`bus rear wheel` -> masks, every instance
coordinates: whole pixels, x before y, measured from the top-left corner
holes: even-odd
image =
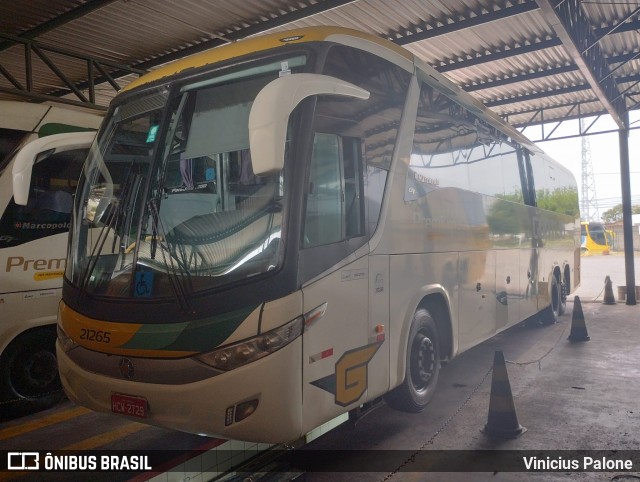
[[[419,308],[414,315],[410,330],[407,347],[407,355],[405,373],[405,378],[402,384],[385,396],[386,402],[393,408],[403,411],[417,413],[422,411],[432,399],[436,388],[440,367],[440,356],[436,323],[428,310]]]
[[[542,325],[551,325],[558,322],[560,316],[564,311],[562,307],[562,290],[561,285],[555,275],[550,276],[550,298],[551,304],[544,312],[542,319]]]
[[[560,284],[560,297],[559,308],[558,312],[560,316],[564,314],[566,311],[566,307],[568,292],[569,291],[568,287],[567,282],[563,280]]]
[[[44,409],[49,407],[61,400],[64,396],[57,369],[55,350],[56,331],[45,329],[26,333],[17,337],[5,350],[0,359],[0,397],[6,402],[11,412],[17,415]]]

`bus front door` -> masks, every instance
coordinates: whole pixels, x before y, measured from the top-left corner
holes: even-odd
[[[371,344],[365,335],[368,315],[367,305],[369,283],[368,266],[368,257],[366,256],[349,264],[304,288],[303,293],[305,314],[326,304],[326,311],[316,322],[308,326],[303,336],[303,426],[307,432],[316,427],[365,401],[368,383],[368,367],[381,345],[374,340]]]

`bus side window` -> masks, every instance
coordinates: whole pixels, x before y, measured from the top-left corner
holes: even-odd
[[[33,208],[36,217],[56,216],[68,221],[73,202],[73,196],[75,192],[83,163],[87,153],[87,149],[78,149],[54,155],[34,165],[32,175],[28,206]]]
[[[328,244],[364,235],[364,215],[362,189],[362,164],[360,154],[360,140],[356,138],[341,137],[335,134],[316,133],[314,143],[307,197],[306,218],[303,243],[305,247]]]
[[[18,206],[12,198],[0,220],[0,234],[11,240],[2,247],[14,246],[45,237],[68,231],[73,202],[73,198],[84,160],[87,154],[87,149],[78,149],[55,154],[33,165],[31,182],[28,202],[26,206]]]
[[[403,108],[411,77],[409,72],[386,60],[358,49],[341,45],[333,45],[329,48],[321,73],[349,82],[368,91],[371,96],[366,100],[320,94],[313,99],[314,105],[312,130],[314,136],[304,189],[305,201],[301,231],[301,241],[302,249],[299,276],[301,280],[308,280],[332,266],[364,245],[377,227],[381,212],[382,200],[391,164]]]
[[[344,194],[345,220],[345,233],[347,238],[364,235],[364,220],[363,197],[362,192],[363,188],[362,183],[363,178],[362,171],[362,162],[360,154],[360,139],[343,137],[342,142],[343,165],[344,171]]]
[[[325,134],[317,133],[315,136],[309,176],[304,234],[303,242],[305,247],[327,244],[340,241],[342,237],[342,226],[341,177],[338,135],[333,134]]]
[[[402,111],[411,76],[408,72],[385,60],[358,49],[340,45],[330,47],[322,73],[350,82],[370,92],[370,98],[366,100],[341,99],[337,97],[318,97],[314,119],[316,132],[334,132],[340,135],[345,166],[345,195],[359,202],[351,203],[347,237],[371,236],[378,223],[383,195],[399,128]],[[360,161],[352,165],[357,168],[353,172],[349,164],[352,159]]]
[[[521,155],[518,151],[518,146],[507,142],[502,142],[501,147],[501,169],[503,181],[503,199],[518,203],[525,204],[525,199],[528,199],[528,192],[526,197],[524,192],[527,188],[526,172],[523,172],[520,167],[522,166]]]

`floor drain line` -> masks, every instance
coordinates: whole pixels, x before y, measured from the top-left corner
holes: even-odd
[[[507,360],[505,360],[505,363],[514,365],[519,366],[525,366],[538,363],[538,369],[541,370],[541,363],[543,359],[550,355],[553,350],[557,347],[561,339],[563,339],[568,327],[569,326],[565,326],[561,333],[556,340],[552,347],[543,355],[538,359],[525,362],[518,362]]]
[[[447,418],[436,432],[425,442],[417,449],[403,462],[394,470],[388,474],[380,482],[384,482],[390,479],[405,466],[415,461],[416,456],[435,440],[446,428],[464,408],[483,384],[491,373],[493,369],[493,364],[479,382],[472,390],[463,402],[458,407],[454,413]]]

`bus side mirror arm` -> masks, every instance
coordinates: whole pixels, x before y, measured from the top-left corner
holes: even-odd
[[[280,171],[284,164],[284,155],[287,129],[289,117],[294,108],[305,98],[315,95],[336,95],[366,100],[371,94],[366,90],[334,77],[318,74],[290,74],[271,81],[258,94],[252,106],[249,117],[249,139],[253,172],[257,175],[262,175]]]
[[[15,156],[12,171],[12,183],[14,200],[17,205],[27,205],[29,193],[33,165],[43,156],[47,157],[52,154],[60,152],[90,147],[96,134],[95,130],[88,132],[65,133],[48,136],[32,141],[19,150]]]

